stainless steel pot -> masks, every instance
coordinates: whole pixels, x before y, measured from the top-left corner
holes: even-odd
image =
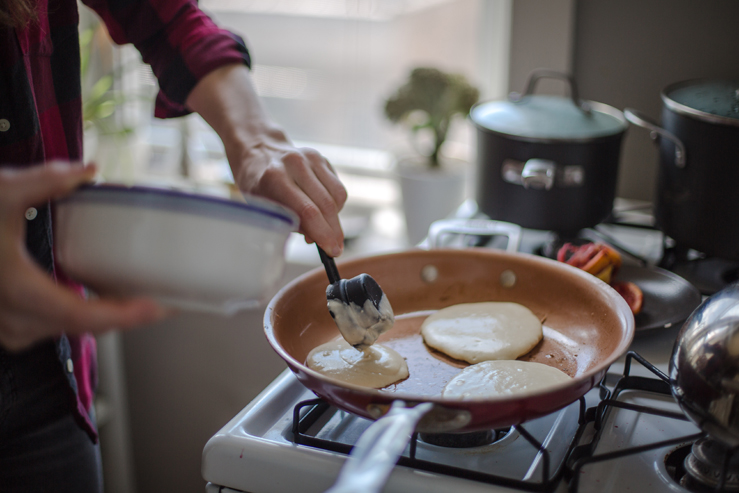
[[[679,248],[686,250],[690,248],[729,260],[739,260],[739,195],[735,192],[739,179],[739,83],[719,80],[689,80],[670,85],[661,94],[663,104],[661,125],[634,109],[624,109],[624,115],[632,123],[650,130],[652,138],[660,143],[660,163],[655,200],[655,218],[659,229],[675,240]]]
[[[580,99],[573,79],[569,75],[540,69],[531,74],[523,95],[513,94],[508,100],[479,103],[470,111],[470,118],[477,128],[477,165],[476,198],[480,210],[492,219],[514,223],[526,228],[548,230],[570,234],[603,221],[611,213],[615,192],[622,139],[628,124],[620,111],[604,104]],[[564,80],[569,85],[570,97],[562,97],[534,94],[536,83],[543,78],[554,78]]]
[[[676,341],[670,363],[670,380],[673,395],[684,412],[696,425],[716,439],[731,447],[739,446],[739,283],[735,283],[714,295],[697,308],[685,323]]]

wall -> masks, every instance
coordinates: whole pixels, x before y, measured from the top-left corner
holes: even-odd
[[[529,74],[535,69],[544,68],[566,72],[572,72],[574,20],[574,12],[575,0],[551,0],[544,2],[540,0],[513,0],[510,47],[509,91],[522,91]],[[564,85],[558,81],[542,80],[537,87],[537,93],[545,93],[562,94]]]
[[[574,67],[583,94],[592,99],[602,101],[620,108],[631,107],[641,110],[659,120],[661,109],[660,91],[671,83],[694,78],[725,78],[739,81],[739,2],[732,0],[717,0],[709,2],[698,2],[690,0],[624,0],[616,2],[605,0],[586,0],[577,2]],[[650,141],[647,130],[631,127],[626,138],[620,176],[619,194],[631,198],[652,199],[658,159],[657,146]]]

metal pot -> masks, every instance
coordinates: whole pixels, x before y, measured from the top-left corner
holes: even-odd
[[[658,227],[667,235],[674,239],[678,247],[685,250],[690,248],[729,260],[739,260],[739,196],[735,191],[739,180],[739,83],[713,80],[692,80],[669,85],[661,94],[663,105],[661,126],[634,109],[624,109],[625,116],[632,123],[650,130],[652,138],[660,143],[660,161],[655,202],[655,217]]]
[[[480,103],[471,109],[470,116],[478,131],[476,197],[480,210],[492,219],[516,223],[526,228],[552,230],[567,234],[602,222],[612,211],[622,139],[628,124],[620,111],[604,104],[580,99],[573,79],[565,74],[540,69],[530,75],[523,95],[512,94],[508,100]],[[536,83],[543,78],[557,78],[568,82],[570,91],[570,98],[533,94]]]
[[[676,341],[670,363],[670,381],[673,395],[684,412],[695,424],[714,438],[731,447],[739,446],[739,282],[715,294],[696,309],[685,323]]]

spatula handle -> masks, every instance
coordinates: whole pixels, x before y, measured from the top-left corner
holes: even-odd
[[[321,247],[317,245],[319,255],[324,266],[329,280],[330,284],[338,283],[341,279],[341,278],[336,265],[334,259],[327,254]]]

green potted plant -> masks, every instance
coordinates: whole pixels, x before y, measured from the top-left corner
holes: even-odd
[[[111,71],[98,76],[91,73],[90,64],[95,48],[94,38],[96,34],[102,27],[100,23],[98,26],[85,29],[80,34],[80,46],[83,117],[84,130],[96,127],[102,129],[104,133],[115,133],[121,131],[130,131],[130,129],[120,129],[114,127],[109,118],[122,103],[126,100],[120,92],[113,89],[114,75]]]
[[[138,159],[133,153],[140,153],[141,146],[137,146],[132,143],[136,137],[136,127],[117,113],[124,104],[152,100],[154,95],[132,90],[125,92],[121,89],[123,77],[129,77],[138,64],[137,60],[116,63],[115,49],[104,25],[93,13],[85,8],[82,12],[85,27],[80,31],[81,91],[84,138],[84,161],[95,161],[100,171],[100,177],[106,180],[133,182]]]
[[[420,67],[412,70],[408,79],[385,103],[384,112],[389,121],[406,126],[410,131],[414,144],[423,133],[430,144],[425,150],[415,147],[419,155],[398,160],[396,168],[400,181],[409,243],[415,244],[424,238],[431,223],[452,213],[464,199],[467,165],[444,156],[441,152],[454,118],[465,118],[479,97],[479,91],[469,83],[463,75],[445,72],[436,68]]]
[[[385,104],[385,115],[391,122],[406,124],[413,134],[426,130],[431,130],[432,148],[427,157],[429,168],[440,168],[440,151],[447,137],[451,122],[455,116],[467,116],[471,108],[479,99],[479,91],[469,83],[463,75],[447,73],[435,68],[414,68],[408,79]]]

